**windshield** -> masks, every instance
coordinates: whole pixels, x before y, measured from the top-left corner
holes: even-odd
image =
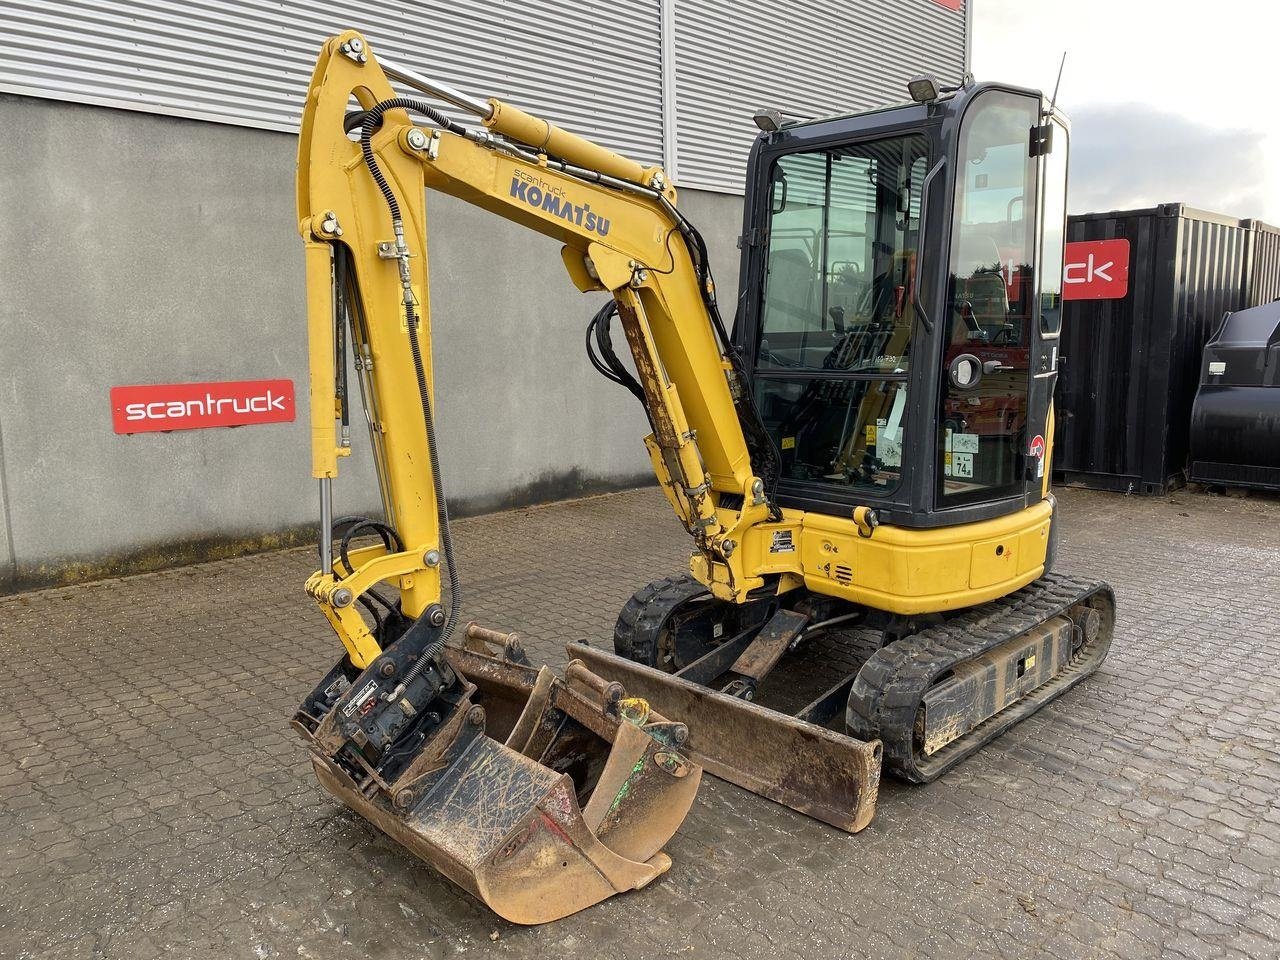
[[[954,198],[949,285],[949,328],[941,372],[942,401],[938,432],[937,490],[946,505],[985,501],[1017,488],[1023,479],[1025,454],[1033,445],[1028,432],[1028,398],[1035,301],[1033,270],[1036,250],[1037,160],[1028,148],[1039,119],[1040,100],[1011,92],[991,91],[979,95],[968,108],[962,121]],[[956,364],[980,367],[981,374],[970,383],[952,376]]]

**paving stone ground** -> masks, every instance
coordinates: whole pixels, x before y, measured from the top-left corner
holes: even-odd
[[[1060,568],[1110,579],[1120,606],[1115,644],[1100,673],[930,787],[885,783],[871,828],[853,837],[710,779],[669,851],[676,865],[660,882],[558,923],[534,929],[506,925],[322,793],[286,719],[339,652],[337,642],[300,587],[313,565],[310,550],[287,551],[0,599],[0,650],[10,674],[0,693],[0,958],[179,958],[706,957],[833,958],[874,957],[1277,957],[1280,944],[1280,501],[1183,493],[1155,500],[1065,490]],[[566,639],[607,640],[618,607],[644,581],[680,569],[688,546],[659,493],[646,490],[458,522],[466,617],[531,636],[534,657],[561,664]]]

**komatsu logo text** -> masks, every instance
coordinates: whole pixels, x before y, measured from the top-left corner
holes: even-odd
[[[544,211],[573,225],[582,227],[601,236],[606,236],[610,228],[610,220],[592,211],[589,203],[580,205],[571,203],[560,186],[519,170],[513,173],[510,189],[510,196],[517,198],[530,206]]]

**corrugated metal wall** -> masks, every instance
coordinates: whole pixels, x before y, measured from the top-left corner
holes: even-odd
[[[1248,299],[1249,305],[1259,305],[1280,299],[1280,229],[1259,221],[1250,221],[1253,248],[1251,258]]]
[[[364,30],[379,54],[478,96],[500,95],[562,125],[645,162],[662,162],[661,48],[658,0],[542,0],[511,8],[480,0],[416,3],[266,0],[0,0],[6,47],[0,62],[0,90],[294,132],[319,47],[325,37],[349,28]]]
[[[757,131],[750,117],[760,107],[776,108],[792,119],[855,112],[907,100],[906,82],[914,73],[934,73],[943,81],[958,82],[965,70],[965,13],[932,0],[795,0],[783,5],[735,2],[731,0],[677,0],[675,23],[677,183],[741,193],[748,151]]]
[[[762,104],[802,117],[852,111],[905,99],[905,79],[924,70],[955,81],[965,69],[966,14],[936,0],[799,0],[786,4],[716,0],[532,0],[518,5],[479,0],[439,0],[415,3],[273,0],[0,0],[0,21],[5,29],[5,55],[0,61],[2,91],[293,132],[319,44],[327,36],[349,27],[364,30],[379,53],[477,96],[497,95],[644,162],[668,162],[681,185],[741,193],[746,156],[756,131],[750,116]],[[664,113],[664,21],[671,32],[666,38],[668,108]]]

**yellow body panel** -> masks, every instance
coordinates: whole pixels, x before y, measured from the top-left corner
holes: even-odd
[[[691,570],[705,583],[709,578],[716,594],[728,600],[729,565],[740,587],[744,580],[775,574],[796,575],[792,585],[802,584],[815,592],[897,613],[912,614],[959,609],[1005,595],[1038,578],[1044,570],[1052,508],[1052,501],[1046,500],[1007,516],[968,524],[921,529],[879,525],[866,537],[852,518],[784,509],[783,522],[755,524],[728,563],[708,569],[700,553],[691,558]]]
[[[1038,578],[1043,573],[1052,507],[1044,501],[1010,516],[969,524],[929,529],[912,529],[882,525],[869,538],[860,536],[852,520],[816,514],[804,514],[800,523],[802,534],[800,557],[805,586],[817,592],[904,615],[958,609],[1005,595]]]

